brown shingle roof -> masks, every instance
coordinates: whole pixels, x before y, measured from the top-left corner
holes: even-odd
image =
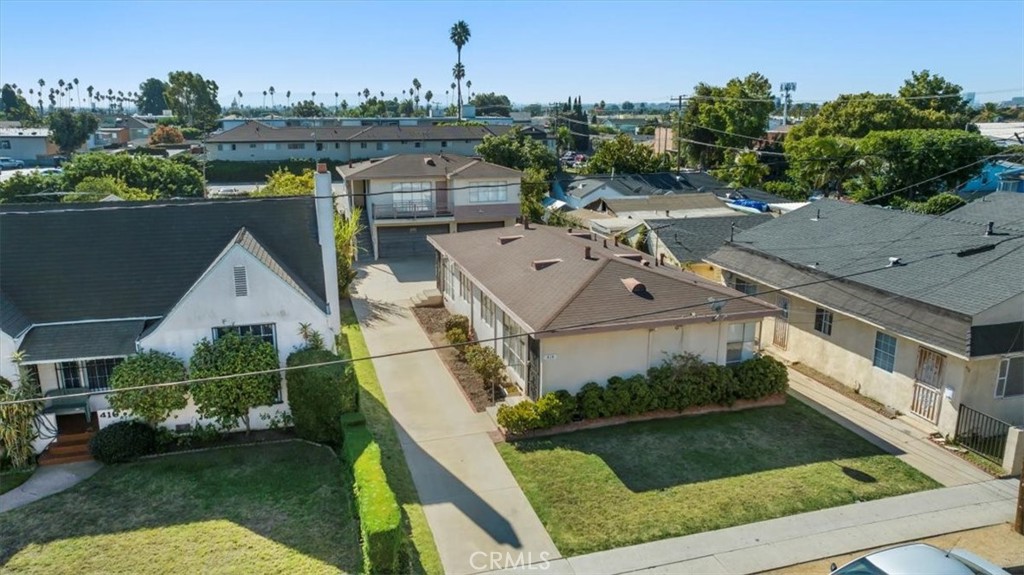
[[[690,273],[673,268],[654,266],[650,256],[621,245],[571,235],[565,229],[536,226],[526,229],[519,226],[513,228],[493,229],[427,237],[440,252],[448,255],[492,297],[533,331],[552,330],[566,331],[623,329],[661,324],[674,325],[710,321],[714,314],[707,304],[709,300],[743,296],[740,293]],[[724,311],[727,320],[765,317],[778,312],[776,308],[754,297],[728,301]],[[637,279],[648,288],[644,294],[632,294],[621,281],[629,278]],[[551,265],[535,266],[534,261],[561,260]],[[500,237],[522,235],[519,239],[501,243]],[[649,266],[621,256],[642,257]],[[583,257],[588,246],[591,259]]]
[[[521,172],[502,166],[486,162],[480,159],[448,154],[401,154],[379,159],[365,161],[340,166],[336,169],[346,179],[365,179],[427,177],[445,178],[449,176],[457,176],[463,178],[521,178]]]

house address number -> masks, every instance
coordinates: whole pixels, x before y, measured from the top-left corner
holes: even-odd
[[[555,354],[545,354],[543,357],[544,360],[553,360],[557,359],[557,355]]]

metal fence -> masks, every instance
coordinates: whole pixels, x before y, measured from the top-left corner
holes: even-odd
[[[965,448],[997,463],[1002,462],[1010,424],[961,404],[959,408],[955,436],[956,442]]]

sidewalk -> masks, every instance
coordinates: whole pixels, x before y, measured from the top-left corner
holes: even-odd
[[[38,500],[65,490],[90,477],[102,467],[100,463],[93,461],[39,467],[25,483],[6,493],[0,495],[0,513],[23,506]]]
[[[497,430],[485,413],[475,413],[436,353],[424,352],[373,360],[414,481],[447,575],[464,575],[486,570],[492,553],[512,557],[559,557],[558,551],[516,481],[497,452],[488,433]],[[364,265],[366,276],[357,281],[353,302],[369,350],[373,355],[429,347],[431,343],[408,307],[411,296],[433,286],[433,261],[396,263]]]
[[[992,477],[968,462],[948,452],[928,439],[928,433],[899,419],[889,419],[796,371],[789,369],[790,394],[845,427],[948,487],[990,481]]]

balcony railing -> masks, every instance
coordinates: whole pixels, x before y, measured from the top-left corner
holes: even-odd
[[[376,203],[373,207],[373,217],[376,219],[411,219],[445,217],[453,215],[450,207],[446,205],[439,205],[435,202],[431,201],[416,201],[414,202],[404,202],[381,205]]]

